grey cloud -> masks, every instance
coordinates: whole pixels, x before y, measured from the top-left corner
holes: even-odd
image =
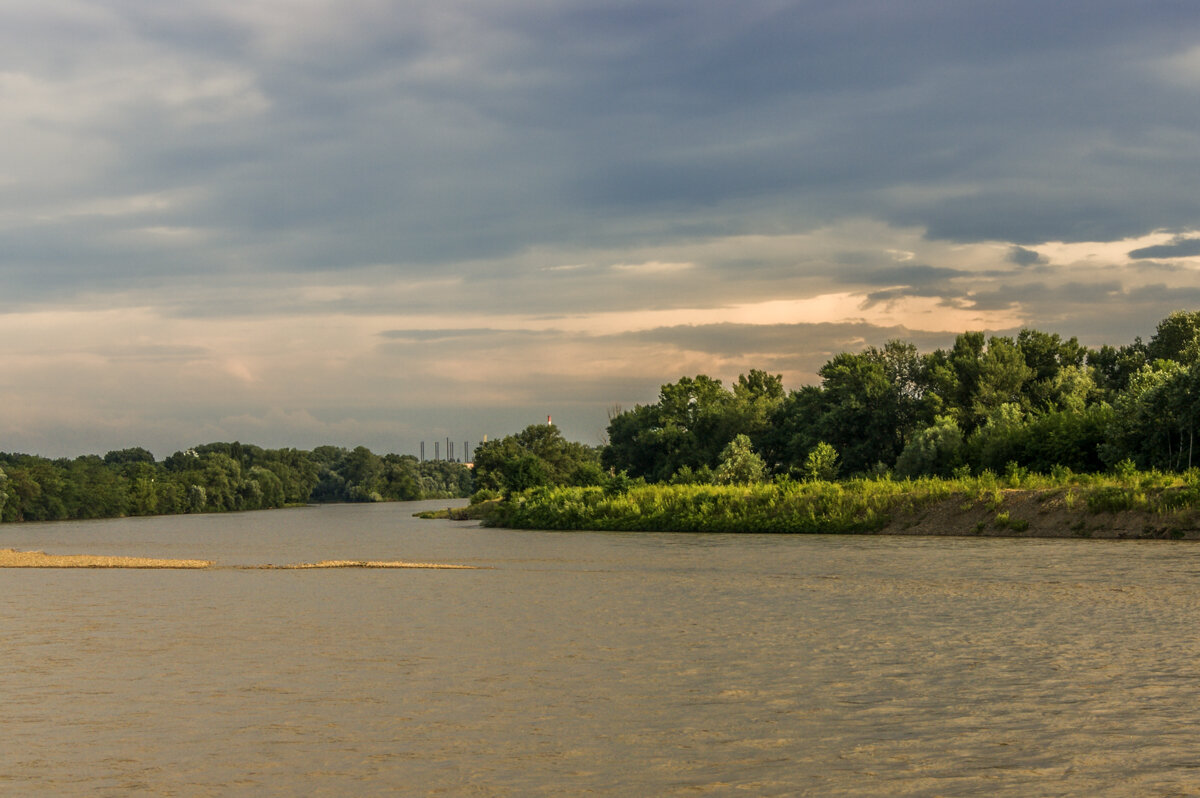
[[[1024,267],[1043,264],[1047,263],[1049,259],[1035,251],[1018,246],[1012,246],[1006,259],[1010,262]]]
[[[944,267],[937,267],[921,264],[882,267],[866,270],[849,270],[842,275],[842,279],[848,282],[854,282],[872,285],[893,285],[920,286],[943,285],[949,280],[971,276],[972,272]]]
[[[191,361],[210,356],[210,350],[200,346],[182,345],[141,345],[101,350],[96,353],[111,360],[128,361],[165,362],[172,361]]]
[[[55,19],[8,15],[39,47],[5,36],[11,66],[55,77],[103,74],[124,47],[143,59],[178,58],[198,77],[234,70],[249,77],[266,106],[222,121],[187,121],[203,100],[173,106],[152,98],[121,98],[96,119],[83,119],[74,132],[111,153],[59,189],[63,197],[194,188],[197,201],[157,215],[161,224],[210,229],[223,246],[173,254],[122,249],[75,228],[25,227],[24,235],[62,268],[41,273],[45,290],[107,285],[118,269],[151,272],[184,265],[286,272],[392,263],[397,271],[461,271],[465,259],[497,259],[536,245],[624,246],[765,229],[767,206],[802,231],[853,213],[926,227],[933,238],[1015,241],[1107,239],[1195,225],[1200,209],[1189,178],[1200,166],[1200,147],[1183,146],[1200,124],[1195,104],[1131,66],[1184,47],[1200,12],[1165,2],[1135,13],[1125,4],[1004,2],[956,9],[932,0],[902,4],[744,3],[654,1],[636,5],[597,1],[554,8],[531,2],[455,5],[457,38],[445,35],[444,5],[347,2],[335,16],[290,25],[296,40],[282,47],[264,43],[283,33],[206,3],[157,8],[118,4],[103,22],[72,28]],[[12,256],[0,266],[19,286],[36,282],[33,266]],[[18,207],[31,185],[4,191],[8,207]],[[43,55],[76,48],[64,68]],[[55,252],[54,241],[73,238],[76,250]],[[108,261],[125,266],[92,271],[86,265]],[[1126,58],[1109,57],[1119,42]]]
[[[1007,309],[1017,305],[1039,309],[1068,304],[1074,306],[1086,305],[1092,307],[1110,302],[1115,298],[1123,296],[1122,285],[1116,281],[1102,281],[1093,283],[1070,282],[1060,285],[1051,285],[1041,282],[1005,284],[969,295],[970,307],[980,310]]]
[[[123,0],[84,7],[52,0],[14,0],[0,9],[0,76],[6,146],[0,172],[0,309],[131,305],[194,318],[430,313],[439,310],[549,316],[615,310],[708,307],[866,288],[870,304],[915,297],[981,310],[1017,308],[1030,325],[1100,342],[1125,343],[1179,305],[1200,302],[1193,289],[1138,284],[1167,277],[1166,267],[1145,260],[1091,280],[1053,270],[1034,258],[1045,241],[1115,241],[1163,230],[1193,237],[1129,253],[1136,259],[1193,257],[1200,216],[1200,112],[1195,75],[1164,75],[1161,61],[1195,47],[1200,6],[1168,0],[998,0],[990,3],[728,0],[379,2],[295,3],[283,19],[258,4],[211,0],[156,4]],[[893,333],[867,326],[747,328],[734,325],[631,333],[614,341],[665,353],[684,349],[757,366],[811,372],[830,354],[881,341]],[[663,254],[733,235],[792,236],[859,223],[918,229],[931,239],[1012,247],[1001,272],[944,260],[897,264],[880,254],[890,244],[872,241],[873,253],[716,254],[711,260]],[[392,366],[428,347],[437,356],[490,347],[521,347],[570,337],[557,333],[493,332],[456,320],[430,332],[384,331],[372,352]],[[581,409],[589,392],[613,402],[599,383],[574,388],[550,374],[513,375],[512,410],[479,410],[508,425],[527,419],[540,400],[527,386]],[[398,372],[365,368],[348,392],[383,396],[362,428],[342,409],[317,418],[321,431],[395,430],[387,419],[420,404],[390,405]],[[696,260],[688,273],[620,279],[602,268],[649,249],[663,260]],[[606,255],[581,272],[543,272],[542,251]],[[172,200],[103,215],[70,209],[145,194]],[[111,351],[112,358],[187,359],[189,351]],[[281,444],[304,430],[286,419],[269,428]],[[305,290],[339,283],[394,288],[377,292]],[[638,379],[613,390],[634,397],[651,381]],[[419,280],[444,287],[411,293],[395,287]],[[190,238],[147,231],[194,230]]]
[[[962,299],[966,295],[960,292],[947,292],[944,288],[931,286],[923,287],[907,287],[888,289],[869,293],[864,303],[864,309],[909,297],[932,298],[940,298],[945,303],[953,303]]]
[[[1129,297],[1132,301],[1142,303],[1151,303],[1172,310],[1200,306],[1200,287],[1170,287],[1163,284],[1152,284],[1137,287],[1129,292]],[[1160,318],[1166,316],[1165,311]]]
[[[884,327],[863,323],[835,323],[756,325],[723,323],[708,325],[682,325],[622,334],[614,337],[624,341],[664,343],[684,349],[703,352],[725,358],[745,358],[745,369],[764,367],[753,358],[762,358],[776,363],[801,358],[810,371],[814,371],[832,355],[844,351],[858,351],[869,345],[880,346],[892,339],[911,341],[923,349],[937,348],[953,341],[953,335],[914,331],[901,327]]]
[[[1186,238],[1178,237],[1170,243],[1145,247],[1133,250],[1128,253],[1129,257],[1133,259],[1157,259],[1191,257],[1200,255],[1200,238]]]

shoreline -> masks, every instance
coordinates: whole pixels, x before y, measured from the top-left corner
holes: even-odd
[[[1084,501],[1071,501],[1063,490],[1038,490],[1002,489],[999,502],[980,502],[973,497],[961,494],[934,502],[920,509],[896,513],[877,531],[865,534],[941,537],[986,537],[1009,538],[1139,540],[1200,540],[1200,521],[1195,512],[1181,511],[1169,514],[1146,510],[1090,511]]]

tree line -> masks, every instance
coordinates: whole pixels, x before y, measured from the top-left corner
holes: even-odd
[[[473,487],[470,470],[462,464],[444,461],[420,461],[410,455],[376,455],[363,446],[351,449],[323,445],[311,451],[292,449],[271,449],[236,442],[207,444],[175,453],[159,462],[147,449],[138,447],[67,459],[50,459],[33,455],[0,453],[0,521],[54,520],[265,509],[312,502],[357,502],[469,496]]]
[[[785,392],[781,376],[753,369],[728,387],[704,374],[663,385],[656,402],[610,413],[606,446],[569,448],[550,427],[539,425],[476,450],[476,479],[480,487],[502,494],[540,485],[619,485],[630,480],[682,484],[754,482],[773,477],[829,479],[876,475],[950,477],[1018,469],[1039,473],[1095,473],[1119,467],[1177,472],[1200,467],[1196,430],[1200,416],[1200,312],[1179,311],[1162,320],[1150,340],[1093,349],[1053,333],[1024,328],[1015,337],[966,332],[958,335],[951,347],[921,354],[914,344],[900,340],[831,358],[819,371],[820,383]]]
[[[728,387],[703,374],[663,385],[654,403],[611,411],[605,445],[591,446],[565,440],[553,425],[533,425],[518,433],[480,444],[474,453],[474,473],[464,465],[392,454],[378,456],[363,447],[270,450],[239,443],[211,443],[158,460],[139,447],[67,460],[0,453],[0,520],[13,521],[261,509],[305,502],[381,501],[460,496],[497,497],[545,486],[603,487],[613,495],[638,482],[685,484],[746,484],[773,478],[825,480],[863,476],[946,477],[1017,471],[1091,473],[1117,469],[1184,471],[1200,467],[1196,433],[1200,415],[1200,312],[1178,311],[1161,320],[1150,340],[1094,349],[1052,333],[1023,328],[1015,337],[962,332],[951,347],[921,354],[913,343],[898,340],[833,357],[819,371],[820,383],[785,392],[781,376],[754,369]]]

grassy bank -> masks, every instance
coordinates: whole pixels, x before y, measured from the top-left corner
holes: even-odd
[[[1002,478],[990,474],[959,479],[857,480],[842,482],[783,482],[746,486],[681,485],[648,485],[610,493],[601,488],[542,488],[519,494],[495,506],[483,521],[489,525],[529,529],[576,530],[786,533],[928,534],[1063,537],[1200,538],[1200,471],[1181,475],[1146,473],[1096,476],[1062,475],[1051,477],[1014,473]]]

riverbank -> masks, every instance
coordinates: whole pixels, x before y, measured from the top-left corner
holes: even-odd
[[[538,489],[514,496],[496,506],[483,521],[486,525],[532,529],[575,530],[789,533],[822,533],[1167,539],[1200,539],[1200,475],[1177,476],[1151,473],[1122,476],[1074,476],[1055,478],[1025,475],[896,481],[884,479],[841,482],[787,482],[748,486],[648,485],[613,494],[597,488]]]
[[[1093,511],[1076,499],[1072,505],[1063,491],[1009,489],[1003,491],[1001,501],[995,504],[972,501],[970,497],[958,496],[935,503],[917,512],[899,513],[880,528],[875,534],[896,535],[1006,537],[1051,538],[1153,539],[1200,540],[1200,519],[1194,511],[1157,512],[1148,510]]]

